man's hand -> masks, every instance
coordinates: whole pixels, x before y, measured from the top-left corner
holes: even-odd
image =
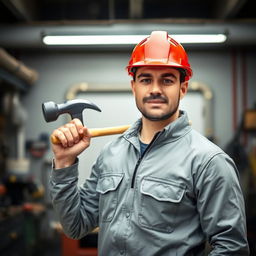
[[[87,128],[83,126],[83,125],[79,119],[75,119],[53,131],[52,135],[56,136],[59,140],[61,144],[52,144],[52,148],[54,155],[55,167],[56,169],[63,168],[70,166],[74,163],[78,155],[82,152],[88,147],[89,147],[90,143],[91,136]]]

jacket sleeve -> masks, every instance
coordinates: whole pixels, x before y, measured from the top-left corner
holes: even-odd
[[[202,170],[196,182],[197,208],[200,216],[201,225],[204,233],[206,234],[208,241],[212,248],[212,249],[209,255],[213,256],[228,255],[239,255],[244,256],[249,255],[246,227],[246,220],[243,195],[240,187],[237,170],[232,160],[225,153],[219,153],[211,158],[202,168]]]
[[[79,187],[77,186],[78,178],[78,159],[75,164],[69,167],[61,169],[53,169],[51,174],[50,183],[50,193],[54,209],[62,225],[65,234],[70,237],[74,239],[79,239],[84,236],[98,225],[98,201],[99,197],[96,191],[97,179],[96,168],[94,164],[91,176],[86,181],[83,185]]]

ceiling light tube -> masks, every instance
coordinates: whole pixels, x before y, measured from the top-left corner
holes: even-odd
[[[125,45],[136,44],[146,37],[146,35],[48,35],[43,37],[43,42],[48,45]]]
[[[148,36],[149,35],[47,35],[42,38],[44,44],[49,45],[135,45]],[[226,35],[222,34],[178,34],[174,35],[173,33],[172,37],[179,42],[183,44],[211,43],[224,43],[227,39]]]
[[[190,44],[197,43],[223,43],[226,41],[227,37],[225,34],[181,34],[179,35],[173,35],[173,38],[181,43],[192,43]]]

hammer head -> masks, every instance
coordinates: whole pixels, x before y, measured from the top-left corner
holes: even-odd
[[[89,101],[81,99],[76,99],[74,100],[70,100],[60,104],[57,104],[52,101],[46,102],[42,104],[42,109],[45,121],[47,122],[51,122],[57,120],[58,116],[65,113],[71,114],[70,115],[72,119],[76,118],[80,119],[83,124],[83,118],[82,114],[83,110],[87,108],[96,110],[97,111],[101,112],[101,110],[93,103]]]

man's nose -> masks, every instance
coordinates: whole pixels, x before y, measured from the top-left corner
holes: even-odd
[[[151,92],[149,93],[154,94],[161,94],[161,87],[157,81],[155,82],[153,82],[151,88]]]

